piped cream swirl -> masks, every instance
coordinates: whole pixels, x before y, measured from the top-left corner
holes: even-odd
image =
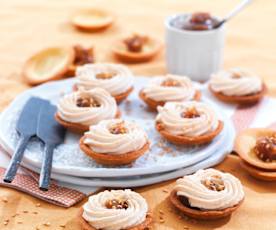
[[[183,196],[187,198],[191,207],[199,208],[205,210],[219,210],[234,206],[240,202],[244,197],[244,193],[242,185],[239,179],[228,173],[223,173],[217,170],[213,169],[208,169],[204,170],[198,170],[195,174],[187,176],[177,180],[175,188],[174,188],[178,196]],[[223,182],[224,185],[224,189],[220,191],[212,190],[208,189],[204,184],[203,181],[212,179],[213,176],[219,176]]]
[[[156,122],[161,122],[164,129],[170,133],[174,135],[182,135],[192,137],[203,135],[214,130],[218,127],[218,119],[216,114],[214,110],[209,105],[202,102],[191,101],[189,102],[168,102],[162,107],[160,106],[156,109],[158,110],[158,114],[156,118]],[[185,118],[182,114],[191,109],[195,109],[198,113],[198,117],[190,118]]]
[[[115,118],[118,111],[117,105],[115,100],[108,92],[100,88],[96,88],[88,91],[80,90],[64,96],[59,102],[58,107],[57,105],[58,110],[58,114],[64,121],[86,125],[97,124],[100,120]],[[91,97],[99,103],[99,107],[81,107],[77,106],[77,100],[80,98],[87,98]]]
[[[83,214],[83,218],[93,227],[97,229],[110,230],[116,230],[127,229],[138,225],[145,221],[148,210],[148,206],[146,200],[142,196],[137,193],[128,189],[126,190],[116,190],[106,191],[90,196],[88,202],[84,204],[83,208],[84,210]],[[127,209],[108,209],[105,205],[107,201],[114,199],[123,200],[127,201],[128,207]]]
[[[150,82],[143,90],[143,92],[147,98],[149,98],[155,101],[186,101],[191,100],[194,98],[196,90],[195,89],[191,81],[188,77],[182,76],[172,75],[168,75],[164,77],[156,77],[150,81]],[[180,85],[176,86],[165,86],[161,84],[166,81],[171,80],[175,81]]]
[[[84,143],[90,147],[93,151],[98,153],[113,154],[122,154],[141,149],[147,142],[148,140],[147,136],[144,130],[134,122],[124,121],[120,119],[113,119],[107,120],[102,121],[96,125],[90,127],[89,131],[85,133],[85,138]],[[127,131],[126,133],[120,134],[115,134],[111,133],[110,129],[118,124],[123,124]]]
[[[76,72],[77,82],[77,87],[82,87],[87,90],[92,89],[98,87],[102,88],[108,91],[112,96],[116,96],[123,93],[127,92],[133,85],[134,79],[133,75],[129,69],[126,66],[118,64],[99,63],[95,64],[88,64],[78,67]],[[114,75],[110,78],[105,79],[97,78],[97,74],[110,74]]]
[[[257,76],[255,74],[248,71],[237,68],[234,68],[228,71],[221,71],[211,76],[210,85],[213,91],[221,93],[228,96],[242,96],[254,94],[260,92],[262,89],[262,80]]]

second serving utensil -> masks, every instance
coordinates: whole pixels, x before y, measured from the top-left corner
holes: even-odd
[[[37,97],[31,97],[26,103],[23,109],[20,114],[19,118],[17,122],[16,129],[19,134],[20,135],[19,140],[11,160],[7,169],[4,176],[4,182],[11,183],[15,176],[18,169],[19,165],[22,160],[26,147],[31,137],[35,136],[36,134],[37,125],[40,108],[44,105],[48,104],[48,101],[42,99]]]
[[[60,125],[56,122],[54,114],[56,113],[56,106],[49,104],[48,105],[41,107],[39,115],[37,130],[37,135],[45,144],[44,151],[43,160],[41,168],[39,184],[39,188],[44,191],[47,191],[49,186],[52,166],[53,154],[55,147],[60,144],[64,141],[65,133],[65,129]]]

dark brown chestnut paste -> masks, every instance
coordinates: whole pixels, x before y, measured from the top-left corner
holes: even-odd
[[[218,24],[218,20],[211,16],[209,13],[205,12],[196,12],[182,19],[178,18],[175,19],[172,23],[173,26],[179,29],[186,30],[199,31],[206,30],[210,30],[214,29],[217,24]]]

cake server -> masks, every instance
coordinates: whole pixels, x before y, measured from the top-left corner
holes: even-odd
[[[55,120],[56,106],[49,104],[41,107],[40,109],[37,129],[36,133],[39,138],[45,143],[44,149],[43,158],[40,175],[39,184],[39,188],[44,191],[48,190],[50,179],[52,166],[53,154],[55,147],[60,144],[64,141],[65,134],[65,130],[63,126],[62,126]]]
[[[24,152],[31,137],[35,136],[37,128],[39,112],[41,107],[49,102],[45,100],[37,97],[31,97],[26,103],[23,108],[23,109],[20,114],[19,118],[16,125],[16,129],[20,136],[19,139],[18,143],[15,150],[8,167],[6,170],[4,177],[4,182],[11,183],[15,176],[24,154]]]

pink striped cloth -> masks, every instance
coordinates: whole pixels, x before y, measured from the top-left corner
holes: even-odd
[[[85,194],[79,191],[60,186],[52,179],[50,187],[47,192],[41,191],[38,187],[39,175],[32,171],[23,167],[19,167],[26,173],[23,174],[17,173],[12,183],[7,183],[3,182],[3,177],[5,172],[5,168],[0,167],[0,186],[8,187],[16,189],[48,202],[62,207],[70,207],[83,200],[86,196]],[[1,148],[0,149],[0,154],[5,154]]]
[[[232,120],[236,131],[237,133],[251,126],[258,113],[262,107],[264,103],[264,99],[263,101],[253,106],[238,106],[232,116]],[[276,129],[276,121],[275,121],[270,124],[271,125],[265,126],[268,128]]]
[[[237,108],[232,116],[232,120],[237,133],[243,130],[244,129],[249,128],[249,127],[254,120],[260,107],[261,107],[262,102],[252,106],[238,106]]]

